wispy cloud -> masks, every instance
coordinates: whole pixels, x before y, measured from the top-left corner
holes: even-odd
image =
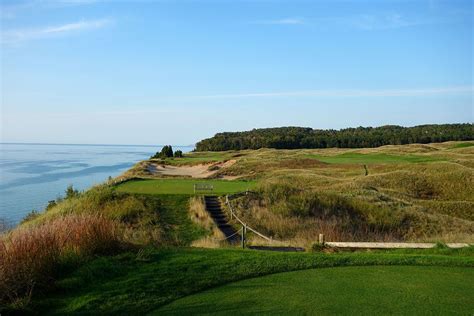
[[[102,0],[19,0],[12,3],[5,4],[0,2],[0,19],[13,19],[20,15],[25,11],[29,10],[29,11],[41,9],[49,9],[66,7],[73,6],[88,5],[97,3]]]
[[[417,19],[410,19],[397,13],[389,13],[391,14],[373,15],[368,14],[339,19],[339,21],[353,27],[365,30],[371,30],[392,29],[408,27],[426,24],[431,22],[427,20]]]
[[[281,18],[283,19],[267,20],[262,20],[250,22],[253,24],[257,24],[276,25],[300,25],[305,24],[305,20],[301,18]]]
[[[390,13],[364,14],[343,16],[325,17],[308,17],[304,18],[298,17],[290,17],[279,19],[259,20],[250,22],[251,24],[268,25],[308,25],[323,29],[344,28],[349,28],[363,30],[375,30],[394,29],[408,27],[433,23],[442,21],[436,21],[412,17],[411,18],[396,12],[392,12]]]
[[[315,90],[297,91],[275,92],[246,93],[234,94],[222,94],[210,95],[194,96],[193,98],[223,99],[244,98],[282,97],[398,97],[421,96],[443,95],[447,94],[451,95],[466,94],[470,94],[474,93],[474,86],[457,86],[455,87],[427,88],[419,89],[388,89],[360,90],[356,89],[338,90]]]
[[[1,36],[1,42],[6,44],[17,43],[32,40],[66,35],[81,31],[97,29],[105,27],[112,23],[112,19],[101,19],[97,20],[84,20],[77,22],[60,25],[29,29],[19,29],[2,31]]]

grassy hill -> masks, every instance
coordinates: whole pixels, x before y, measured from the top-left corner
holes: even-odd
[[[324,233],[328,241],[409,241],[474,242],[474,142],[450,142],[437,144],[391,146],[369,149],[340,149],[284,150],[267,149],[219,152],[192,152],[182,158],[142,161],[114,181],[80,192],[69,190],[66,196],[49,205],[44,212],[31,215],[17,228],[0,239],[0,311],[40,312],[53,314],[76,313],[127,314],[141,312],[180,312],[200,301],[209,302],[210,297],[221,297],[221,310],[236,308],[227,294],[241,287],[239,283],[202,294],[196,293],[232,282],[282,272],[325,267],[351,266],[416,265],[419,269],[349,269],[346,277],[356,282],[358,273],[393,273],[410,281],[427,265],[433,266],[426,273],[445,275],[439,278],[445,286],[455,289],[440,305],[459,306],[463,304],[466,281],[473,276],[467,271],[473,267],[472,247],[464,250],[439,249],[422,251],[399,251],[364,253],[286,254],[234,249],[194,249],[189,246],[229,247],[219,243],[208,242],[222,237],[203,205],[203,199],[192,190],[195,183],[212,183],[216,195],[230,194],[251,189],[250,193],[232,201],[238,215],[252,227],[276,239],[274,244],[302,246],[311,251],[319,233]],[[153,172],[155,165],[179,166],[195,166],[208,171],[207,178],[193,179],[186,175],[174,176]],[[415,311],[411,306],[424,301],[421,296],[413,296],[413,287],[424,285],[429,293],[435,293],[438,285],[420,281],[400,290],[399,295],[413,297],[412,304],[389,306],[389,310]],[[283,275],[248,282],[258,286],[247,294],[263,302],[267,296],[258,289],[279,280]],[[306,309],[318,303],[304,296],[288,297]],[[343,286],[343,280],[335,280],[336,287],[327,290],[336,294],[349,289]],[[376,306],[354,307],[365,313],[381,312]],[[376,283],[368,283],[367,293],[386,293],[382,290],[378,292]],[[320,312],[337,312],[341,303],[336,303]],[[262,240],[250,234],[249,244],[263,244]],[[335,272],[328,270],[316,278],[333,278]],[[314,272],[307,271],[297,275],[305,279]],[[169,305],[165,305],[191,294],[198,294]],[[260,310],[250,309],[244,311],[255,313]]]
[[[219,169],[209,177],[214,179],[229,178],[254,182],[256,194],[241,198],[236,203],[238,214],[252,226],[268,235],[292,244],[309,246],[320,232],[324,232],[330,240],[362,240],[451,241],[474,242],[474,151],[473,142],[447,142],[435,144],[417,144],[364,149],[323,149],[285,150],[267,149],[219,152],[198,152],[187,154],[184,159],[167,159],[160,162],[144,162],[136,166],[127,174],[132,177],[138,175],[151,179],[163,176],[145,173],[150,163],[161,163],[175,165],[190,165],[206,163],[210,166],[227,161],[234,161],[229,166]],[[135,192],[130,188],[143,184],[128,182],[118,188],[130,192]],[[159,194],[161,189],[150,190]],[[193,181],[172,179],[174,181]]]

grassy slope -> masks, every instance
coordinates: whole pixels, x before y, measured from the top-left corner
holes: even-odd
[[[247,205],[247,209],[256,216],[248,217],[241,211],[241,216],[254,227],[259,227],[267,234],[300,245],[313,239],[321,230],[326,231],[332,225],[339,227],[352,227],[361,239],[376,240],[436,241],[451,242],[473,242],[474,224],[474,142],[448,142],[438,144],[391,146],[361,149],[324,149],[280,150],[270,149],[218,152],[197,152],[186,154],[185,158],[165,161],[176,165],[189,165],[233,159],[237,162],[229,167],[218,170],[216,176],[235,176],[256,181],[258,187],[264,187],[268,184],[289,185],[296,190],[306,191],[308,196],[318,196],[322,203],[347,199],[365,214],[361,222],[332,223],[331,215],[336,210],[323,210],[329,215],[326,222],[315,217],[320,211],[314,212],[314,205],[300,196],[288,193],[281,194],[293,203],[281,200],[271,204],[254,201],[259,207],[254,209]],[[177,192],[192,193],[192,184],[200,181],[189,180],[161,179],[156,182],[128,182],[118,188],[123,191],[155,194]],[[241,186],[236,182],[221,182],[231,187],[218,189],[220,194],[247,189],[245,182]],[[143,164],[132,170],[129,175],[149,178],[154,176],[144,173]],[[336,232],[333,237],[348,238]],[[264,227],[266,222],[273,222],[272,226]],[[280,215],[282,209],[291,214]],[[258,223],[254,222],[252,217],[258,218]],[[323,223],[317,228],[316,223]]]
[[[63,200],[55,206],[22,225],[24,226],[45,223],[54,218],[71,213],[80,214],[100,214],[117,221],[127,227],[132,234],[127,240],[135,244],[146,244],[150,243],[168,246],[189,246],[191,242],[208,234],[204,229],[192,222],[188,213],[190,196],[178,194],[172,195],[161,195],[131,194],[117,190],[112,187],[102,185],[92,188],[76,197]]]
[[[59,281],[57,291],[46,298],[37,298],[33,306],[34,310],[44,313],[59,315],[67,313],[136,314],[150,312],[165,304],[182,297],[231,282],[275,273],[314,268],[346,266],[401,265],[413,265],[455,267],[474,267],[474,259],[472,249],[456,250],[429,250],[425,252],[365,253],[322,254],[262,252],[225,249],[218,250],[192,249],[161,250],[149,249],[138,254],[127,253],[112,257],[100,257]]]
[[[163,315],[205,314],[211,312],[215,315],[242,314],[251,314],[255,315],[294,314],[330,315],[339,314],[375,315],[402,314],[418,315],[425,314],[470,314],[474,309],[474,302],[467,293],[474,293],[474,269],[438,267],[409,267],[405,266],[389,267],[346,267],[310,270],[277,274],[233,283],[178,300],[158,310],[156,314]]]
[[[381,153],[369,153],[365,154],[361,153],[343,153],[333,156],[314,155],[308,154],[307,157],[309,158],[313,158],[323,162],[334,164],[374,164],[397,163],[403,164],[404,163],[419,163],[439,161],[445,160],[443,158],[415,155],[410,154],[404,155],[396,155]]]
[[[158,179],[154,180],[129,181],[117,186],[117,191],[121,192],[145,194],[177,194],[194,195],[194,184],[203,183],[213,185],[214,189],[210,191],[205,194],[230,194],[245,191],[251,189],[255,186],[255,182],[251,181],[236,181],[214,180],[190,179]]]
[[[293,188],[307,191],[309,195],[319,195],[324,200],[328,196],[335,195],[348,199],[355,204],[365,204],[372,205],[374,209],[368,211],[368,217],[378,218],[377,208],[388,214],[385,219],[390,225],[404,229],[403,239],[430,241],[440,240],[446,242],[461,241],[472,242],[474,229],[473,213],[474,207],[474,155],[473,142],[449,142],[441,144],[394,146],[368,149],[275,150],[265,149],[254,151],[243,151],[235,164],[227,169],[218,172],[222,175],[241,175],[245,177],[257,179],[259,183],[291,184]],[[292,234],[297,239],[304,239],[315,234],[304,229],[300,229]],[[301,216],[286,216],[283,222],[289,223],[301,221]],[[311,206],[292,205],[283,205],[288,211]],[[251,211],[257,219],[265,217],[256,210]],[[275,214],[274,208],[270,205],[262,205],[267,210]],[[268,226],[267,233],[282,235]],[[294,227],[303,227],[302,223],[295,223]],[[368,176],[364,168],[364,164],[368,166]],[[297,197],[290,197],[296,201],[302,201]],[[276,222],[275,227],[284,227]],[[254,227],[259,224],[250,222]]]
[[[164,231],[162,235],[163,240],[162,241],[165,245],[188,246],[195,240],[208,234],[208,232],[191,221],[188,213],[189,203],[189,197],[182,195],[160,195],[159,197],[162,207],[159,214],[160,216],[159,222]]]
[[[230,250],[181,249],[140,251],[138,255],[134,253],[126,253],[113,257],[99,257],[70,274],[59,279],[57,292],[48,294],[47,298],[36,297],[33,309],[54,314],[63,314],[69,312],[120,314],[134,314],[151,311],[178,298],[230,282],[273,273],[313,268],[352,265],[426,265],[474,267],[472,251],[409,252],[319,255],[311,254],[288,254]],[[472,188],[468,182],[472,181],[473,151],[471,146],[456,147],[454,143],[428,146],[388,146],[380,149],[358,150],[307,150],[285,151],[266,150],[218,153],[195,153],[180,162],[194,164],[193,155],[197,155],[197,160],[204,161],[210,158],[218,160],[237,159],[237,163],[228,169],[219,171],[221,174],[238,175],[261,182],[287,180],[297,188],[335,193],[356,199],[363,199],[371,203],[385,203],[395,210],[399,207],[418,212],[428,200],[421,200],[410,195],[406,180],[416,175],[440,188],[429,211],[438,216],[437,205],[443,205],[443,214],[449,214],[449,218],[455,218],[449,204],[464,206],[459,216],[472,213]],[[111,200],[107,197],[111,192],[84,195],[81,199],[67,201],[36,219],[41,222],[58,215],[70,212],[103,212],[108,216],[142,227],[156,228],[162,232],[163,244],[183,246],[205,233],[191,223],[187,211],[188,195],[155,195],[164,191],[150,190],[153,195],[127,195],[119,190],[113,190],[121,195]],[[309,154],[327,156],[343,154],[353,152],[363,155],[384,154],[397,156],[418,155],[437,158],[430,162],[408,161],[386,164],[378,162],[369,166],[370,175],[366,177],[360,164],[343,163],[327,164],[305,157]],[[457,230],[457,222],[445,221],[445,217],[440,217],[439,225]],[[149,205],[141,199],[158,200],[156,209],[154,202]],[[136,185],[143,181],[126,183],[122,185]]]

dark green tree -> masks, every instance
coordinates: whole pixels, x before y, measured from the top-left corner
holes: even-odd
[[[183,152],[180,150],[176,150],[174,153],[174,157],[177,158],[182,158],[183,156]]]
[[[163,147],[160,154],[161,158],[168,158],[173,157],[173,150],[171,145],[167,145]]]
[[[168,158],[173,157],[173,150],[171,145],[164,145],[160,152],[157,152],[154,156],[150,157],[154,159],[164,158]]]
[[[65,198],[67,199],[72,198],[79,196],[79,192],[78,190],[73,188],[73,185],[69,185],[66,190],[65,192],[66,194]]]

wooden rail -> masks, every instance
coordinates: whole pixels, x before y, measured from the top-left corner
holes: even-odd
[[[236,215],[230,202],[229,194],[226,197],[226,202],[225,202],[228,207],[230,211],[231,216],[231,220],[236,219],[243,227],[242,241],[242,245],[245,246],[245,239],[246,231],[249,230],[251,231],[260,237],[272,243],[273,239],[274,238],[268,237],[257,231],[249,226]],[[243,194],[247,194],[247,192],[245,193],[237,194],[230,196],[232,198],[243,195]]]
[[[340,248],[359,249],[428,249],[436,247],[437,243],[409,243],[371,242],[326,242],[323,244],[332,247]],[[450,248],[462,248],[471,246],[467,243],[449,243],[445,245]]]

